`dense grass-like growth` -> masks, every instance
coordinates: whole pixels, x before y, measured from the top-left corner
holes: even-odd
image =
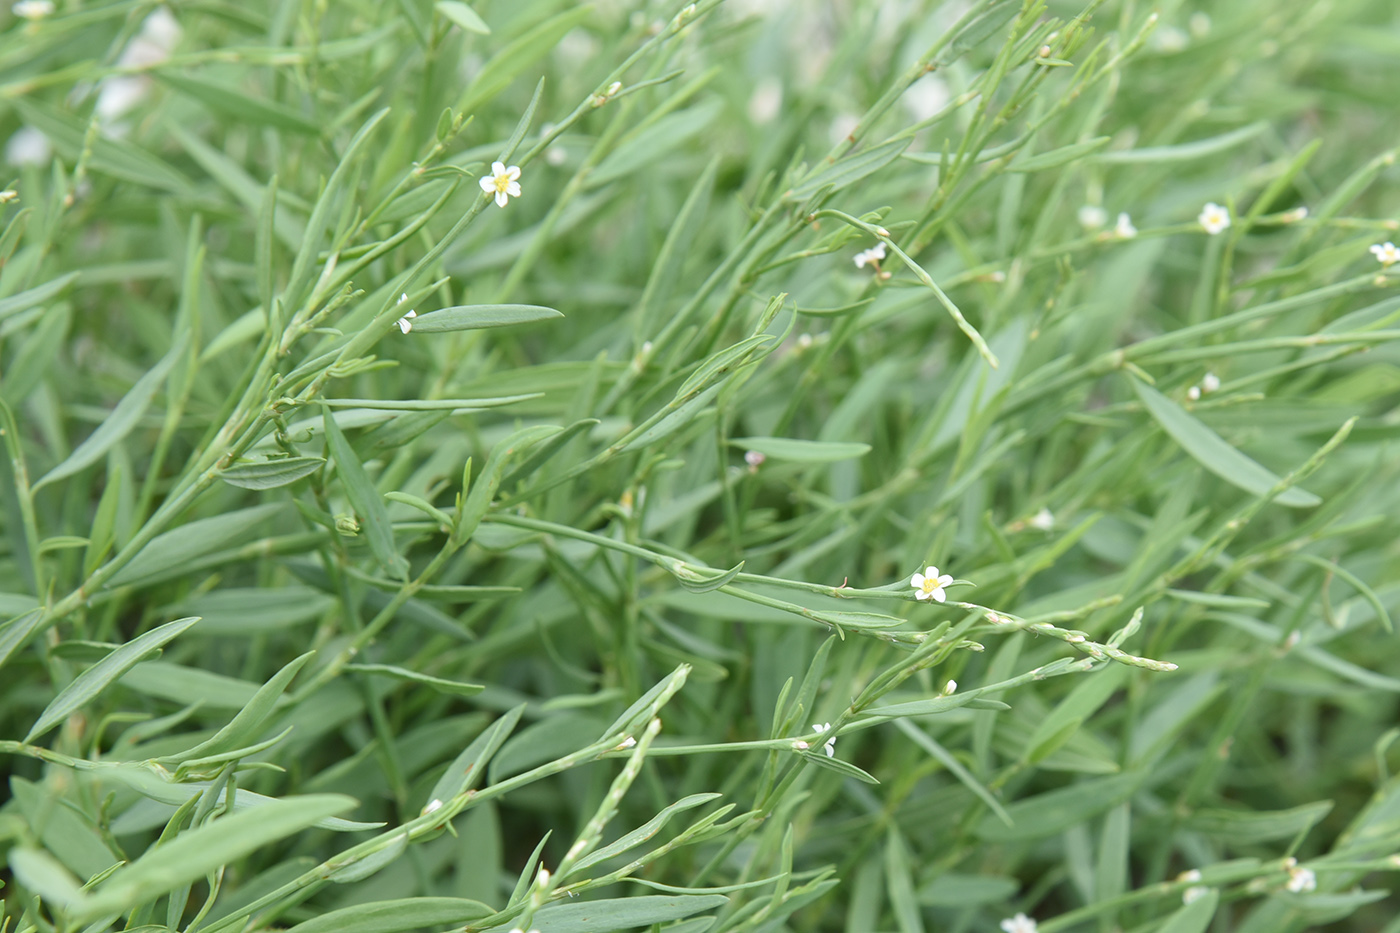
[[[1400,601],[1400,314],[1395,149],[1400,25],[1386,0],[1050,3],[1033,0],[743,3],[367,0],[28,2],[0,15],[0,127],[12,180],[0,199],[0,522],[0,758],[9,777],[0,814],[4,930],[14,933],[466,930],[907,933],[1400,931],[1391,885],[1400,861],[1396,638],[1390,615]]]

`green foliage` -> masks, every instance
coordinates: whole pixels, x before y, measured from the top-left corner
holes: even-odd
[[[542,933],[1013,930],[1017,913],[1057,931],[1397,931],[1391,880],[1400,860],[1396,652],[1400,278],[1377,245],[1396,238],[1396,30],[1382,0],[1173,2],[860,2],[449,0],[173,3],[21,3],[0,28],[0,119],[14,178],[0,199],[0,752],[9,776],[0,807],[4,932],[538,930]]]

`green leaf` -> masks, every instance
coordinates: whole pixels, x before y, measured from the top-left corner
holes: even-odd
[[[363,521],[371,551],[386,571],[404,579],[410,571],[408,561],[396,550],[391,523],[383,501],[331,413],[330,407],[322,409],[328,452],[334,457],[336,468],[352,506]]]
[[[353,664],[346,664],[345,669],[386,676],[398,680],[416,683],[428,686],[442,693],[459,696],[470,696],[478,694],[486,688],[482,685],[472,684],[432,676],[386,664]]]
[[[274,516],[282,512],[286,506],[279,503],[269,503],[190,522],[156,537],[108,581],[108,587],[124,585],[158,573],[175,571],[208,554],[226,547],[239,540],[255,529],[264,529]]]
[[[896,160],[911,143],[913,137],[907,137],[857,152],[824,169],[811,173],[783,196],[788,202],[799,202],[811,197],[823,188],[830,185],[832,192],[839,191],[885,167]]]
[[[1094,161],[1103,164],[1113,164],[1117,165],[1183,161],[1202,158],[1230,149],[1259,135],[1270,129],[1271,123],[1265,119],[1247,126],[1214,137],[1183,144],[1106,152],[1095,157]]]
[[[99,459],[134,428],[175,364],[184,354],[189,334],[183,331],[166,355],[149,371],[139,379],[93,433],[86,439],[61,463],[51,470],[33,486],[35,491],[45,485],[76,473]]]
[[[390,400],[364,399],[325,399],[324,404],[333,408],[353,408],[377,410],[407,411],[478,410],[504,406],[541,397],[542,393],[527,394],[482,398],[452,399],[430,399]]]
[[[157,70],[154,75],[177,91],[206,105],[212,111],[245,123],[270,126],[285,130],[312,135],[320,135],[323,125],[284,104],[251,95],[235,89],[226,81],[213,81],[198,77]]]
[[[492,304],[490,305],[454,306],[420,315],[413,319],[410,334],[433,333],[480,329],[529,323],[564,317],[562,313],[554,309],[540,306],[509,304]]]
[[[772,459],[808,463],[824,463],[841,461],[861,457],[870,452],[870,445],[859,443],[847,443],[771,437],[730,438],[730,445],[743,449],[754,450]]]
[[[42,898],[46,904],[65,909],[80,902],[83,898],[80,882],[56,859],[47,852],[39,849],[16,847],[7,852],[6,861],[16,880],[31,892]]]
[[[1272,811],[1209,809],[1196,810],[1186,821],[1187,828],[1209,835],[1220,837],[1229,844],[1244,845],[1281,839],[1290,839],[1308,831],[1329,813],[1333,807],[1332,801],[1324,800],[1286,810]]]
[[[512,456],[560,432],[558,427],[547,425],[536,425],[515,432],[495,445],[492,449],[484,466],[464,496],[458,511],[458,522],[453,534],[453,541],[464,542],[474,534],[493,501],[503,474]]]
[[[472,8],[459,0],[439,0],[434,6],[438,12],[458,26],[467,31],[485,35],[491,32],[490,28]]]
[[[644,825],[624,835],[611,844],[601,847],[578,861],[570,872],[570,876],[578,873],[588,867],[619,855],[654,837],[669,821],[672,816],[695,808],[721,798],[724,794],[716,793],[700,793],[687,796],[666,807]]]
[[[536,914],[531,928],[542,933],[612,933],[681,919],[700,912],[720,907],[728,903],[728,898],[721,895],[680,895],[668,896],[648,895],[637,897],[571,902],[546,906]]]
[[[166,623],[126,643],[92,667],[79,674],[46,708],[26,736],[25,743],[29,743],[63,721],[69,715],[83,706],[152,651],[162,646],[198,622],[198,617],[191,617]]]
[[[24,645],[37,629],[44,616],[44,608],[36,608],[9,620],[0,627],[0,666],[1,668],[14,652]]]
[[[97,133],[91,143],[91,154],[87,164],[96,173],[184,196],[193,196],[195,188],[191,181],[167,163],[131,142],[106,133]],[[10,102],[20,113],[24,122],[42,131],[69,163],[73,165],[88,146],[88,124],[42,103],[33,95],[13,97]]]
[[[79,272],[72,272],[41,285],[31,288],[19,293],[0,299],[0,320],[4,319],[44,303],[65,291],[79,276]]]
[[[837,757],[827,757],[824,752],[814,751],[808,751],[800,753],[806,762],[835,772],[845,777],[850,777],[870,785],[879,785],[880,781],[860,768]]]
[[[1147,410],[1169,435],[1175,439],[1190,456],[1211,472],[1235,486],[1256,496],[1265,496],[1280,482],[1280,478],[1229,444],[1208,427],[1171,400],[1139,380],[1132,379],[1133,387]],[[1286,489],[1275,498],[1279,504],[1294,507],[1312,507],[1322,503],[1318,497],[1297,487]]]
[[[920,903],[926,907],[949,908],[964,908],[1005,901],[1015,896],[1020,886],[1016,880],[1010,877],[949,873],[941,874],[919,889],[917,896]]]
[[[221,471],[218,478],[235,487],[256,490],[276,488],[290,484],[313,473],[325,463],[325,459],[314,457],[295,457],[265,461],[237,463]]]
[[[487,765],[515,728],[525,708],[523,704],[505,713],[488,727],[458,755],[435,785],[428,797],[429,801],[446,801],[476,786],[485,775]]]
[[[320,820],[353,808],[358,803],[352,798],[337,793],[276,799],[262,806],[234,813],[182,833],[115,872],[73,912],[78,922],[87,922],[106,915],[120,913],[180,886],[200,880],[208,873],[310,827]]]
[[[1021,760],[1033,764],[1042,761],[1069,740],[1088,718],[1108,701],[1127,679],[1127,667],[1115,665],[1097,672],[1078,683],[1066,698],[1057,705],[1038,725],[1027,741]]]
[[[494,97],[532,64],[551,52],[562,37],[585,20],[592,12],[591,4],[580,4],[545,21],[521,35],[503,47],[484,64],[464,94],[457,110],[464,113],[473,113],[483,103]]]
[[[996,843],[1038,839],[1057,834],[1110,809],[1133,795],[1146,779],[1147,771],[1135,771],[1081,782],[1019,800],[1005,808],[1013,823],[1010,827],[990,813],[983,819],[977,829],[977,835],[985,841]]]
[[[214,755],[243,746],[260,735],[272,713],[278,705],[284,691],[295,675],[316,652],[308,651],[283,667],[264,684],[230,722],[211,738],[184,752],[160,760],[164,765],[176,764],[184,760]]]
[[[392,933],[429,927],[459,926],[495,913],[493,908],[474,900],[445,897],[415,897],[360,904],[328,912],[291,927],[288,933]]]
[[[1008,166],[1007,171],[1014,173],[1029,173],[1062,166],[1068,163],[1079,161],[1083,157],[1108,145],[1112,138],[1108,136],[1101,136],[1087,141],[1063,147],[1017,161]]]

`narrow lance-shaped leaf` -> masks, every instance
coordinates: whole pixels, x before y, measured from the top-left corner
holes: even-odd
[[[260,462],[237,463],[219,472],[219,478],[230,485],[242,488],[257,490],[275,488],[290,484],[313,473],[325,463],[324,459],[316,457],[294,457]]]
[[[404,578],[409,572],[408,561],[396,551],[392,528],[384,503],[334,418],[329,408],[324,408],[323,415],[328,450],[335,459],[337,472],[343,482],[346,494],[355,510],[363,520],[369,545],[377,560],[391,573]]]
[[[244,856],[310,827],[320,820],[354,807],[357,801],[344,795],[324,794],[273,800],[263,806],[234,813],[183,833],[118,870],[73,912],[80,923],[123,911],[182,885],[201,879],[207,874]]]
[[[287,933],[392,933],[423,928],[460,927],[473,920],[489,916],[496,911],[481,902],[462,898],[438,897],[414,897],[360,904],[327,912],[292,927]]]
[[[111,683],[120,677],[152,651],[162,646],[198,622],[199,617],[190,617],[164,624],[121,646],[95,665],[78,675],[48,706],[26,736],[24,742],[29,743],[61,722],[70,714],[83,706]]]
[[[1280,481],[1279,477],[1232,446],[1213,431],[1170,399],[1139,380],[1132,379],[1133,387],[1147,410],[1168,434],[1194,459],[1211,472],[1233,485],[1256,496],[1266,496]],[[1311,507],[1322,503],[1320,498],[1300,488],[1289,488],[1274,498],[1280,504],[1293,507]]]
[[[439,801],[444,802],[477,785],[485,773],[487,765],[516,726],[525,708],[523,704],[508,711],[489,726],[457,756],[436,784],[429,796],[429,801]]]
[[[182,357],[189,335],[183,332],[168,352],[152,369],[142,376],[92,434],[60,464],[51,470],[34,485],[35,489],[76,473],[96,461],[133,429],[176,362]]]
[[[447,332],[489,328],[529,323],[563,317],[562,313],[554,309],[542,306],[511,304],[491,304],[490,305],[454,306],[423,314],[413,319],[411,334]]]
[[[276,706],[279,699],[294,676],[316,652],[309,651],[290,662],[262,686],[244,708],[239,711],[229,723],[211,738],[185,752],[162,759],[163,763],[173,763],[183,760],[212,755],[236,748],[256,738]]]

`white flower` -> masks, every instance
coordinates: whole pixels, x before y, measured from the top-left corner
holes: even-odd
[[[95,113],[103,123],[112,123],[137,106],[148,94],[152,86],[150,78],[143,75],[115,75],[103,80],[95,107]]]
[[[1368,249],[1384,267],[1387,267],[1400,261],[1400,249],[1392,242],[1385,242],[1387,243],[1373,245]]]
[[[857,268],[862,268],[866,265],[869,264],[878,268],[878,261],[886,258],[886,250],[884,242],[880,242],[874,246],[857,254],[854,258],[854,262]]]
[[[766,461],[766,455],[756,450],[747,450],[744,455],[744,459],[751,472],[756,472],[759,467]]]
[[[18,192],[13,189],[6,189],[0,192],[0,204],[7,204],[18,199]]]
[[[637,743],[636,737],[628,736],[615,748],[618,750],[623,750],[634,747]]]
[[[1201,227],[1210,235],[1217,235],[1232,225],[1228,209],[1212,202],[1206,204],[1197,219]]]
[[[1184,890],[1182,896],[1183,904],[1190,904],[1209,893],[1210,888],[1198,885],[1190,887]]]
[[[50,0],[21,0],[12,6],[13,15],[32,21],[37,21],[53,14],[56,5]]]
[[[1309,216],[1309,209],[1305,206],[1301,206],[1286,212],[1281,215],[1282,222],[1293,223],[1303,220]]]
[[[825,742],[823,749],[828,758],[834,757],[835,736]],[[822,724],[814,724],[812,727],[813,731],[819,734],[824,734],[831,729],[831,723],[824,723]]]
[[[1179,882],[1190,883],[1195,883],[1202,880],[1202,875],[1200,871],[1196,869],[1190,869],[1179,874],[1176,880]]]
[[[488,176],[483,176],[479,181],[482,190],[489,194],[493,194],[496,204],[502,208],[506,206],[510,197],[520,197],[521,189],[518,182],[521,172],[518,166],[507,167],[501,162],[497,161],[492,163],[492,173]]]
[[[412,319],[417,316],[415,310],[411,309],[396,322],[402,333],[407,334],[412,330]],[[404,292],[396,304],[401,304],[407,301],[408,296]]]
[[[916,599],[921,601],[931,599],[941,603],[946,601],[946,594],[943,589],[955,579],[950,575],[940,575],[937,567],[929,565],[923,574],[915,573],[911,579],[911,584],[916,591]]]
[[[1114,234],[1121,239],[1129,239],[1135,237],[1138,231],[1133,225],[1128,214],[1124,212],[1118,215],[1117,221],[1114,230]]]
[[[804,333],[799,335],[796,341],[797,349],[800,351],[809,349],[813,345],[814,339],[810,333]]]
[[[1195,401],[1199,400],[1201,396],[1201,387],[1194,385],[1187,389],[1187,396],[1190,400]]]
[[[1005,919],[1000,922],[1000,929],[1006,933],[1038,933],[1038,927],[1036,921],[1022,913],[1017,913],[1014,917]]]
[[[1220,379],[1212,372],[1207,372],[1203,378],[1201,384],[1201,390],[1203,394],[1207,394],[1217,391],[1221,385]]]
[[[1311,869],[1294,867],[1289,869],[1289,879],[1286,885],[1287,890],[1294,893],[1310,892],[1316,889],[1317,885],[1315,873]]]
[[[957,683],[955,680],[949,679],[942,690],[942,696],[949,696],[955,693],[957,688]]]
[[[1095,205],[1084,205],[1078,209],[1077,215],[1079,223],[1087,230],[1096,230],[1104,226],[1107,221],[1107,213],[1102,207]]]
[[[422,814],[426,815],[436,811],[443,806],[443,802],[438,799],[432,799],[422,810]]]
[[[45,134],[33,126],[25,125],[16,131],[7,142],[5,156],[7,162],[14,166],[45,165],[49,163],[52,151],[50,142]]]
[[[1054,517],[1052,512],[1047,508],[1042,507],[1028,522],[1030,526],[1039,530],[1046,531],[1051,530],[1054,525]]]

